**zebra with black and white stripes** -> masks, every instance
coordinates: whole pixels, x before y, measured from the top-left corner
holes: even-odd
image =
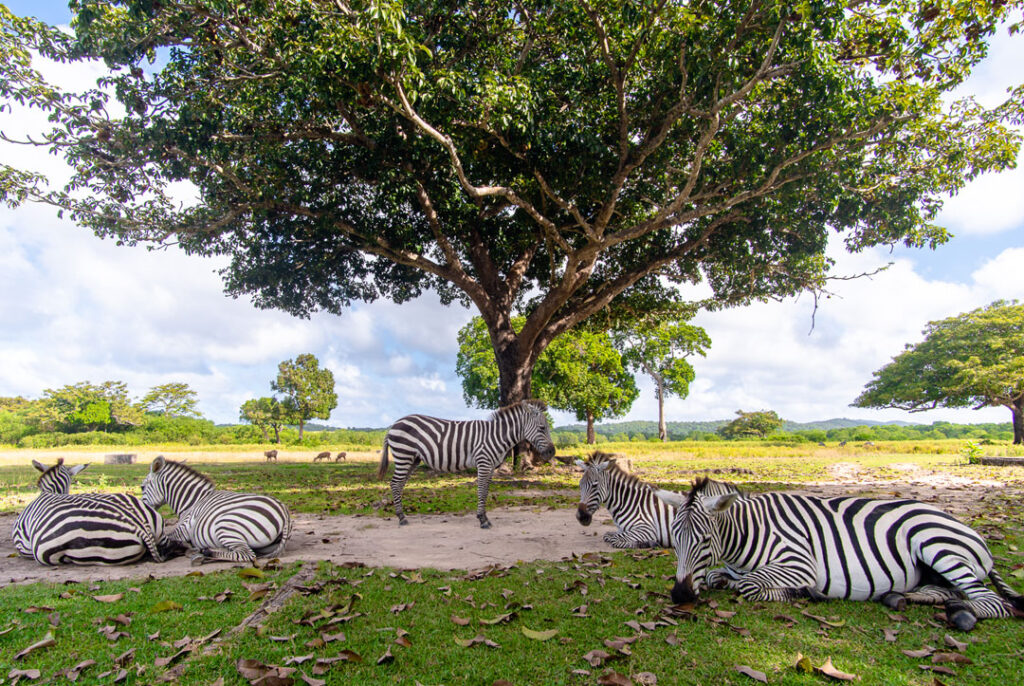
[[[216,490],[211,479],[186,465],[158,456],[151,464],[151,470],[142,483],[143,499],[150,507],[158,508],[167,503],[178,516],[178,523],[168,536],[170,540],[180,542],[199,552],[193,558],[193,562],[227,561],[251,563],[258,557],[271,557],[283,552],[292,531],[292,521],[287,507],[272,496]]]
[[[784,493],[744,494],[733,486],[699,478],[688,495],[658,490],[657,495],[677,510],[671,527],[678,564],[671,598],[678,603],[694,601],[703,586],[735,589],[751,601],[788,601],[796,598],[878,600],[895,609],[907,602],[944,605],[949,622],[959,630],[971,630],[978,619],[1020,615],[1024,608],[1024,598],[1007,585],[993,567],[993,558],[984,540],[975,531],[939,509],[917,501],[837,497],[827,498]],[[992,580],[998,594],[984,586],[985,576]],[[725,563],[723,568],[711,569],[713,563]]]
[[[32,465],[42,473],[38,481],[40,493],[17,517],[12,534],[14,546],[20,555],[32,558],[42,565],[55,565],[63,563],[82,565],[123,565],[139,561],[148,554],[159,563],[177,552],[176,547],[163,538],[163,518],[156,510],[147,506],[136,496],[124,493],[69,494],[69,488],[74,477],[89,465],[84,464],[68,467],[60,457],[56,465],[49,467],[33,459]]]
[[[675,510],[656,496],[653,487],[621,469],[612,455],[595,451],[587,461],[577,460],[575,464],[584,470],[580,480],[580,501],[577,507],[576,518],[584,526],[589,526],[595,513],[602,503],[607,508],[617,528],[616,532],[607,532],[602,539],[616,548],[672,548],[671,524]]]
[[[456,472],[476,468],[478,502],[477,515],[481,528],[491,528],[485,506],[492,475],[519,442],[526,441],[544,459],[551,459],[555,451],[546,417],[544,403],[536,400],[525,400],[494,411],[489,419],[463,421],[442,419],[418,414],[403,417],[392,425],[385,437],[377,477],[382,480],[387,473],[389,451],[393,455],[395,465],[390,484],[395,511],[401,525],[408,524],[402,502],[402,492],[413,468],[421,461],[437,472]]]

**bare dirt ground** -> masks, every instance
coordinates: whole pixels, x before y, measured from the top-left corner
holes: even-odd
[[[580,527],[571,508],[556,509],[523,507],[489,511],[494,528],[481,530],[474,515],[410,515],[408,526],[398,527],[396,519],[367,516],[344,516],[296,515],[293,534],[281,561],[328,560],[338,563],[352,562],[403,569],[422,568],[475,570],[492,564],[510,564],[520,560],[560,560],[573,554],[614,550],[602,540],[602,535],[613,528],[605,510],[601,510],[591,527]],[[913,464],[902,465],[907,474],[906,481],[871,481],[855,463],[836,463],[830,470],[831,482],[802,485],[798,492],[821,496],[856,495],[885,498],[909,498],[928,502],[964,518],[984,510],[999,495],[1024,496],[1024,492],[994,480],[981,481],[922,469]],[[31,560],[11,556],[14,552],[10,534],[15,515],[0,515],[0,588],[11,583],[87,581],[179,576],[195,570],[186,556],[162,564],[149,562],[123,567],[43,567]],[[229,568],[228,564],[211,564],[198,568],[205,572]]]

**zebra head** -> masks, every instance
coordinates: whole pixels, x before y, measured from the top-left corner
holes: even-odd
[[[62,456],[54,466],[49,467],[33,459],[32,462],[33,466],[42,473],[37,483],[40,491],[51,494],[68,494],[70,485],[75,475],[85,469],[89,464],[76,465],[71,467],[64,466]]]
[[[656,495],[665,503],[675,508],[675,514],[671,524],[671,534],[677,558],[677,569],[671,595],[676,604],[695,601],[704,585],[706,574],[709,568],[721,555],[721,545],[718,535],[718,518],[730,508],[741,495],[735,487],[699,478],[689,493],[685,495],[664,490],[656,490]]]
[[[545,411],[546,407],[543,402],[534,400],[522,401],[521,406],[525,410],[522,431],[522,439],[530,443],[534,452],[542,459],[549,461],[555,456],[555,447],[552,441]]]
[[[168,463],[162,455],[154,458],[151,464],[149,472],[142,482],[142,498],[144,503],[153,509],[157,510],[167,502],[167,496],[163,478]]]
[[[593,515],[599,507],[601,499],[600,486],[602,481],[601,477],[610,465],[608,461],[591,461],[586,463],[581,460],[576,460],[575,464],[583,469],[583,475],[580,481],[580,501],[577,508],[576,517],[580,524],[584,526],[590,526]]]

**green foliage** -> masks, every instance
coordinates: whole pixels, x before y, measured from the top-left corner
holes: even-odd
[[[318,360],[315,355],[307,353],[280,363],[277,379],[270,386],[285,397],[280,404],[289,422],[297,422],[299,427],[299,440],[301,441],[305,422],[312,418],[328,419],[332,410],[337,406],[337,395],[334,389],[334,375],[329,369],[320,369]]]
[[[626,414],[638,393],[634,379],[624,367],[622,357],[614,347],[608,334],[582,330],[574,330],[556,339],[541,355],[534,367],[531,386],[533,397],[545,401],[550,408],[574,412],[577,419],[589,423]],[[457,355],[456,372],[462,379],[463,395],[469,405],[490,409],[497,408],[499,399],[498,369],[486,326],[481,317],[475,317],[458,332],[459,351]],[[513,326],[523,326],[526,318],[518,317],[513,320]]]
[[[286,410],[275,397],[263,397],[256,399],[251,399],[244,402],[240,409],[240,421],[248,422],[261,431],[263,443],[268,441],[268,429],[273,429],[275,434],[275,442],[280,443],[280,432],[288,417]]]
[[[1019,88],[993,109],[950,96],[986,52],[988,38],[1016,12],[1016,3],[951,0],[936,12],[917,3],[867,0],[851,11],[848,2],[762,3],[494,2],[455,12],[448,3],[253,3],[240,10],[219,0],[128,1],[124,4],[74,2],[74,35],[0,11],[0,96],[50,114],[54,129],[41,142],[75,169],[66,188],[48,187],[38,175],[0,164],[0,202],[45,201],[65,209],[76,222],[127,244],[176,242],[192,253],[229,257],[224,276],[228,293],[301,315],[383,297],[402,303],[431,288],[445,301],[473,302],[486,320],[499,364],[501,402],[522,399],[535,361],[550,342],[607,307],[647,313],[676,298],[675,284],[706,281],[718,306],[821,289],[832,264],[824,249],[832,232],[853,252],[877,245],[936,246],[948,238],[933,222],[945,197],[979,174],[1015,165],[1024,98]],[[32,51],[63,64],[101,59],[108,69],[102,89],[70,94],[49,85],[30,65]],[[198,187],[199,204],[181,205],[174,194],[183,181]],[[528,313],[522,329],[513,331],[512,312]]]
[[[198,401],[197,393],[189,387],[188,383],[176,382],[154,386],[139,402],[147,412],[171,416],[186,417],[198,417],[197,405]]]
[[[916,345],[910,345],[890,363],[874,373],[874,378],[853,404],[862,407],[893,407],[912,411],[923,411],[939,407],[1004,406],[1011,410],[1015,443],[1024,443],[1024,306],[1015,302],[996,301],[988,306],[942,320],[930,322],[924,331],[925,339]]]
[[[42,399],[29,404],[26,417],[42,431],[52,431],[57,430],[66,432],[91,431],[101,427],[123,430],[131,426],[139,426],[143,421],[143,413],[129,398],[126,384],[118,381],[108,381],[98,386],[86,381],[56,389],[46,389]]]
[[[783,422],[774,411],[766,411],[745,412],[737,409],[737,418],[718,429],[718,433],[724,438],[731,439],[753,437],[762,438],[782,426]]]

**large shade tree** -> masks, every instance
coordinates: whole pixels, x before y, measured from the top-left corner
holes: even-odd
[[[833,232],[853,251],[876,245],[936,246],[948,236],[932,222],[944,196],[978,173],[1012,166],[1019,142],[1005,124],[1021,116],[1021,91],[995,109],[947,98],[985,53],[988,39],[1004,20],[1018,20],[1020,2],[973,0],[924,3],[909,0],[723,1],[526,0],[461,2],[308,0],[227,4],[219,0],[73,0],[73,35],[0,11],[0,94],[53,115],[54,131],[33,140],[69,160],[76,172],[66,189],[51,189],[27,171],[0,166],[0,200],[53,202],[84,226],[129,245],[177,243],[194,254],[231,256],[223,275],[229,292],[300,315],[382,297],[402,302],[433,288],[444,302],[474,304],[486,324],[499,369],[502,405],[529,396],[532,367],[553,339],[625,297],[655,302],[674,297],[676,285],[706,281],[718,306],[824,288],[830,265],[824,249]],[[79,95],[58,92],[30,68],[29,47],[62,62],[101,57],[110,70],[101,88]],[[180,205],[182,181],[196,186],[199,203]],[[527,316],[519,331],[511,323],[516,312]]]
[[[299,355],[293,360],[287,360],[280,363],[277,377],[271,384],[272,389],[282,395],[280,407],[288,418],[297,423],[299,441],[303,438],[305,423],[311,418],[328,419],[332,411],[337,405],[337,395],[333,373],[328,369],[319,367],[319,361],[315,355],[308,353]]]
[[[888,364],[874,373],[874,378],[853,404],[860,407],[895,408],[916,412],[945,407],[1004,407],[1011,410],[1014,444],[1024,444],[1024,305],[1016,302],[996,301],[988,306],[941,320],[930,322],[924,330],[924,341],[909,345]]]

